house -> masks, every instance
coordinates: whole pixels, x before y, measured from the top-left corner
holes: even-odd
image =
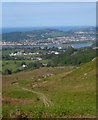
[[[53,54],[57,55],[60,53],[58,52],[56,52]]]
[[[22,66],[23,68],[27,67],[27,65],[23,64]]]

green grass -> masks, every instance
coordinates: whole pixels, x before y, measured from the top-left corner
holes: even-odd
[[[38,83],[42,86],[33,88],[33,90],[44,94],[51,102],[52,100],[53,105],[48,107],[45,107],[40,99],[38,101],[37,99],[39,96],[35,94],[33,94],[29,92],[24,91],[18,88],[15,84],[13,85],[5,84],[4,86],[3,95],[5,96],[9,96],[15,98],[20,98],[20,99],[24,98],[29,98],[34,99],[34,102],[30,105],[19,106],[20,111],[29,117],[37,117],[35,118],[42,117],[67,117],[92,117],[96,116],[96,65],[95,61],[91,61],[91,62],[81,65],[80,68],[72,69],[71,66],[69,70],[68,67],[64,67],[66,68],[60,70],[60,68],[42,68],[29,72],[20,73],[15,75],[16,74],[13,74],[11,80],[17,76],[20,78],[17,80],[20,86],[23,86],[29,88],[27,89],[32,89],[29,87],[33,82],[31,79],[32,76],[37,79],[40,78],[41,80],[41,82],[38,81]],[[43,73],[44,75],[51,72],[52,74],[53,72],[53,76],[48,77],[44,80],[48,82],[47,83],[43,84],[44,78],[42,78]],[[4,116],[8,114],[8,109],[10,109],[10,105],[8,105],[4,104],[3,110],[4,112]],[[7,77],[6,75],[5,79],[5,81]],[[14,109],[13,112],[15,112]],[[23,75],[22,77],[20,76]]]
[[[35,62],[32,60],[3,60],[2,65],[2,73],[5,74],[7,73],[5,72],[7,69],[11,70],[12,73],[16,73],[22,71],[29,71],[27,70],[34,69],[32,65],[31,64],[31,68],[29,69],[28,64],[29,66],[29,64]],[[25,62],[27,66],[25,69],[22,67],[22,63]]]
[[[55,105],[57,109],[55,109],[61,113],[59,114],[65,113],[65,115],[96,115],[96,77],[95,62],[91,62],[89,63],[88,63],[75,70],[71,73],[69,75],[65,75],[65,73],[59,74],[49,78],[48,81],[49,81],[47,85],[38,89],[38,88],[36,89],[37,91],[40,90],[46,94],[48,94],[50,98],[53,102]],[[59,107],[63,109],[61,110],[59,110]],[[85,73],[87,73],[87,76],[85,76]],[[47,89],[47,91],[43,91],[46,89]]]
[[[32,85],[32,80],[28,80],[30,79],[26,80],[28,79],[24,80],[18,80],[18,82],[20,85],[25,86],[25,87],[30,85],[31,83]]]

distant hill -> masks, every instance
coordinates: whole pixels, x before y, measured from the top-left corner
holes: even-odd
[[[42,30],[37,30],[26,32],[18,32],[4,33],[2,36],[2,40],[7,41],[16,41],[31,40],[35,40],[44,39],[57,37],[61,36],[65,36],[66,35],[65,32],[61,31],[62,30],[50,29],[46,29]]]
[[[77,33],[78,32],[88,32],[88,34],[85,34],[85,36],[95,36],[96,35],[92,33],[97,33],[94,31],[96,31],[95,27],[82,27],[80,28],[74,29],[66,31],[58,29],[51,29],[53,28],[49,29],[46,29],[36,30],[24,32],[17,32],[3,33],[2,36],[2,40],[7,41],[16,41],[31,40],[35,40],[44,39],[57,37],[66,36],[77,36]],[[83,36],[84,36],[83,34],[79,33],[81,34],[78,34],[78,35]]]
[[[77,35],[77,31],[78,32],[81,32],[81,33],[78,33],[78,35],[83,35],[85,33],[82,33],[82,32],[86,32],[85,36],[89,37],[90,36],[96,36],[96,28],[94,27],[82,27],[84,28],[80,28],[72,30],[67,31],[66,34],[69,36]]]

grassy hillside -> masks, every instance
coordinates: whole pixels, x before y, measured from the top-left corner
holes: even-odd
[[[95,117],[96,113],[96,65],[95,60],[91,61],[91,62],[84,64],[77,68],[71,67],[57,67],[51,68],[53,67],[47,68],[42,68],[38,69],[28,72],[23,72],[15,74],[9,75],[4,75],[3,78],[3,116],[12,117],[37,117],[35,118],[42,117],[72,117]]]

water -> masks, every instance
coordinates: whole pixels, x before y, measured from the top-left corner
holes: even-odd
[[[17,32],[25,32],[35,30],[41,30],[46,28],[43,27],[23,27],[19,28],[2,28],[2,33],[6,33]]]
[[[91,43],[73,43],[75,44],[71,44],[73,48],[79,49],[80,48],[89,47],[93,44]]]

